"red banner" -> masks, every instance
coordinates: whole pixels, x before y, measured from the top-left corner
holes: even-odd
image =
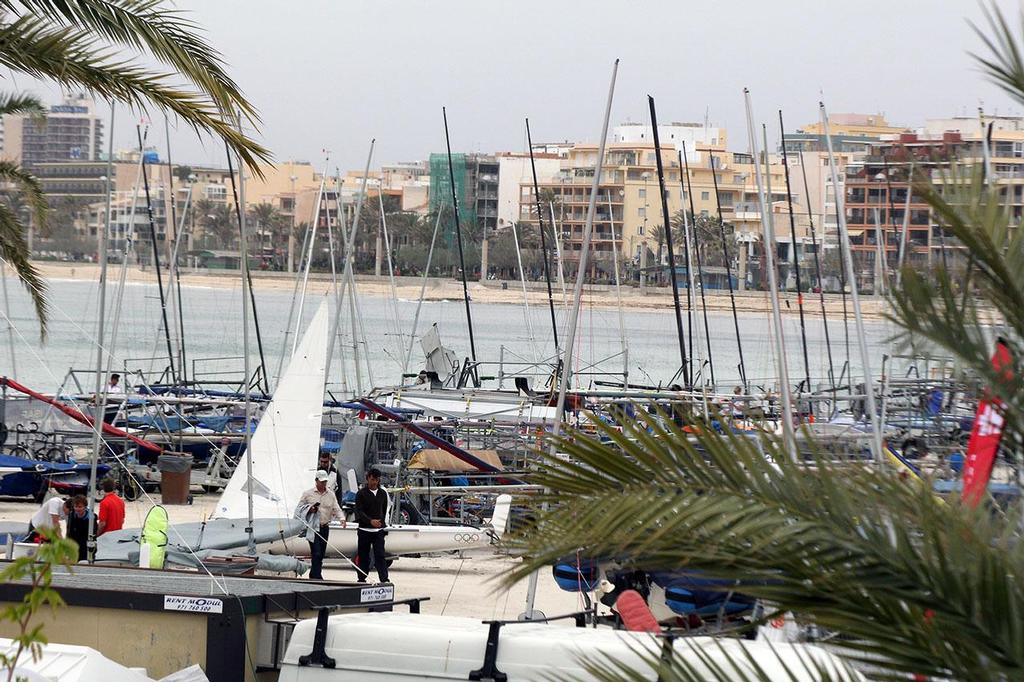
[[[1004,421],[1004,406],[1002,401],[992,395],[986,395],[980,401],[968,444],[963,479],[962,500],[974,508],[981,500],[987,488],[1003,433]],[[998,339],[992,361],[992,367],[1005,382],[1012,379],[1011,355],[1008,346],[1003,339]]]

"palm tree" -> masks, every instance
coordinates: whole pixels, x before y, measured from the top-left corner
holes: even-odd
[[[284,223],[282,213],[273,205],[263,201],[249,209],[249,213],[255,224],[256,233],[262,237],[259,245],[261,249],[266,246],[265,240],[269,240],[271,244],[277,243],[278,238],[287,234],[282,235],[282,229],[287,227]]]
[[[9,71],[52,82],[68,90],[83,91],[139,109],[151,105],[170,112],[198,131],[209,132],[223,139],[252,171],[259,174],[258,162],[270,159],[268,151],[239,131],[243,122],[258,123],[256,111],[226,72],[220,54],[199,35],[197,27],[184,13],[155,0],[5,0],[0,3],[0,61]],[[42,336],[46,336],[47,308],[44,283],[31,265],[22,222],[6,205],[0,204],[0,256],[9,261],[33,298]],[[1,162],[0,181],[12,183],[25,195],[37,227],[45,226],[46,205],[37,182],[12,162]],[[32,97],[9,93],[0,96],[0,113],[43,114],[42,105]],[[160,63],[164,69],[151,67],[147,62]]]
[[[830,641],[849,661],[870,662],[874,679],[1013,680],[1024,678],[1024,636],[1019,615],[1024,607],[1024,556],[1018,508],[1005,515],[936,497],[927,481],[907,480],[893,473],[816,457],[811,466],[792,460],[784,444],[767,432],[756,440],[703,427],[688,435],[664,414],[620,420],[621,430],[595,419],[596,436],[574,432],[552,444],[559,456],[543,456],[543,468],[532,478],[548,491],[531,503],[534,521],[516,534],[514,544],[527,557],[509,582],[567,555],[615,557],[629,565],[668,569],[686,567],[736,581],[736,588],[843,636]],[[1024,455],[1024,233],[1011,226],[1005,199],[983,179],[980,169],[960,167],[934,182],[922,175],[915,189],[929,203],[941,226],[967,249],[970,276],[939,268],[928,274],[905,269],[901,286],[893,295],[893,320],[908,338],[925,339],[982,379],[1004,406],[1003,456],[1012,464]],[[1024,104],[1024,52],[999,11],[993,8],[988,19],[995,40],[986,40],[993,58],[979,60],[997,82]],[[1012,372],[994,370],[991,363],[993,318],[1012,352]],[[658,663],[659,679],[695,679],[677,658]],[[621,679],[622,672],[606,661],[594,663],[604,679]],[[712,679],[753,679],[732,671]],[[561,505],[572,498],[571,514]]]
[[[204,235],[212,237],[221,249],[230,249],[236,243],[239,236],[237,218],[233,210],[226,204],[212,201],[206,211],[198,216],[201,223]]]

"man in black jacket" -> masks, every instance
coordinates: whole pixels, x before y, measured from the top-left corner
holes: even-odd
[[[380,582],[388,582],[388,570],[385,557],[386,518],[388,506],[388,494],[379,486],[381,474],[377,468],[371,468],[366,475],[366,485],[357,492],[355,503],[355,513],[358,524],[358,532],[357,573],[359,582],[366,582],[372,548],[373,559]]]

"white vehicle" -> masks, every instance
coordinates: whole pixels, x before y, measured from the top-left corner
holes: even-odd
[[[582,664],[612,659],[638,674],[636,679],[657,680],[657,673],[646,660],[659,658],[667,645],[709,680],[718,680],[712,669],[756,679],[755,662],[771,680],[809,682],[827,679],[836,682],[863,682],[861,674],[847,670],[836,656],[815,645],[755,642],[724,637],[680,637],[670,640],[645,633],[599,628],[570,627],[536,622],[513,622],[498,625],[469,618],[385,612],[340,615],[327,618],[322,648],[316,648],[317,618],[297,624],[282,662],[279,682],[399,682],[439,680],[506,679],[510,682],[552,679],[597,680]]]

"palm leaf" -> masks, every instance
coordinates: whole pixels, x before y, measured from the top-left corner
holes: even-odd
[[[122,0],[115,2],[104,0],[2,0],[1,4],[16,12],[19,4],[35,15],[45,17],[55,23],[101,36],[112,43],[148,52],[194,84],[212,100],[220,110],[233,112],[239,110],[253,122],[259,121],[255,109],[244,97],[236,84],[226,73],[221,55],[199,35],[199,28],[184,12],[167,8],[161,0]]]
[[[168,110],[199,131],[207,131],[223,139],[255,173],[259,174],[258,162],[268,160],[270,155],[266,149],[237,130],[233,122],[234,111],[224,113],[217,101],[205,93],[175,87],[173,74],[155,72],[114,56],[113,51],[97,48],[95,36],[90,32],[67,27],[55,27],[39,17],[23,16],[10,23],[0,24],[0,64],[40,79],[49,79],[68,88],[79,88],[140,108],[149,103]]]
[[[851,636],[843,644],[849,657],[865,661],[885,660],[890,670],[944,677],[953,669],[965,679],[995,679],[1024,670],[1024,632],[1016,617],[1024,605],[1024,559],[1020,548],[1007,546],[1007,530],[981,514],[939,502],[927,489],[867,468],[818,461],[809,466],[788,462],[782,444],[767,435],[758,440],[708,430],[691,439],[668,420],[644,417],[638,425],[626,423],[616,447],[577,433],[555,443],[568,458],[544,456],[544,468],[534,478],[552,492],[536,501],[536,523],[513,538],[513,546],[529,557],[507,580],[513,581],[582,547],[588,556],[605,557],[649,569],[687,567],[737,581],[739,590],[811,617],[822,626]],[[615,428],[598,425],[598,429],[615,438]],[[558,503],[572,498],[571,510]]]
[[[0,116],[5,115],[28,115],[34,117],[41,117],[45,115],[46,111],[45,107],[39,99],[33,95],[22,93],[0,93]]]
[[[46,337],[46,323],[49,317],[49,308],[46,295],[47,291],[46,283],[30,260],[30,254],[23,232],[23,227],[6,204],[0,202],[0,256],[9,263],[18,275],[30,296],[40,323],[40,336],[43,341]]]

